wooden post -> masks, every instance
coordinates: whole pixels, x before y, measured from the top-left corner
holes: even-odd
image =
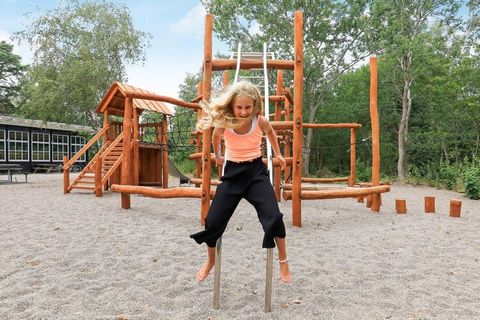
[[[196,165],[195,175],[196,179],[201,177],[201,159],[195,159],[195,167]],[[202,153],[201,137],[198,133],[195,138],[196,148],[196,153]],[[199,96],[204,94],[203,93],[203,83],[201,80],[198,85],[198,87],[197,91]],[[196,110],[197,116],[197,121],[201,119],[202,115],[202,111],[198,110],[197,112]],[[196,188],[197,187],[201,186],[198,184],[196,184]]]
[[[125,99],[124,115],[123,126],[124,135],[123,142],[123,155],[124,155],[122,164],[121,181],[121,185],[127,185],[131,184],[131,141],[133,100],[130,96]],[[121,193],[121,207],[125,209],[130,209],[130,194],[126,193]]]
[[[404,199],[396,199],[396,210],[397,214],[405,214],[407,213],[406,204],[406,200]]]
[[[367,208],[371,208],[372,207],[373,199],[373,194],[370,194],[366,196],[366,206]]]
[[[162,160],[163,164],[162,169],[162,179],[163,177],[162,186],[164,188],[168,188],[168,180],[169,176],[168,171],[168,128],[167,115],[165,114],[163,115],[162,128],[162,145],[163,149]]]
[[[348,182],[348,184],[350,187],[354,185],[356,181],[356,133],[356,129],[351,127],[350,132],[350,174]]]
[[[425,213],[435,213],[435,197],[431,196],[425,196],[424,199],[424,203]]]
[[[102,187],[103,189],[102,182],[102,158],[101,156],[97,158],[95,166],[95,193],[96,197],[102,197]]]
[[[461,209],[462,201],[460,200],[455,199],[451,199],[450,202],[450,211],[449,216],[452,217],[460,217],[461,213]]]
[[[303,121],[302,108],[303,110],[303,13],[300,11],[296,11],[294,19],[294,45],[295,49],[294,66],[294,111],[293,146],[293,160],[292,167],[293,171],[292,186],[292,224],[295,226],[301,227],[301,187],[302,165]]]
[[[279,167],[274,167],[273,170],[274,185],[274,189],[277,200],[277,201],[281,201],[281,193],[280,189],[281,177],[281,168]],[[276,93],[277,97],[281,95],[283,91],[283,71],[281,70],[277,70]],[[280,121],[281,119],[281,105],[280,101],[276,101],[275,104],[275,110],[274,121]]]
[[[108,108],[106,108],[103,114],[103,127],[106,127],[108,124],[108,119],[109,115]],[[106,144],[108,142],[109,138],[109,131],[111,131],[110,129],[104,133],[103,138],[103,143]]]
[[[210,200],[211,160],[211,150],[212,130],[208,129],[203,131],[202,140],[202,155],[203,153],[202,162],[202,188],[201,211],[201,224],[204,225],[204,219],[206,218],[210,205]],[[212,42],[213,20],[213,16],[207,13],[205,23],[204,52],[203,83],[203,98],[206,102],[210,102],[211,89],[212,67]]]
[[[69,179],[69,175],[70,169],[65,169],[65,166],[69,160],[68,156],[63,156],[63,160],[64,168],[63,172],[64,182],[64,194],[65,194],[69,193],[69,189],[68,189],[70,185]]]
[[[284,157],[291,157],[292,142],[291,135],[291,131],[289,130],[285,131],[284,140],[285,138]],[[290,102],[288,99],[285,99],[285,103],[284,106],[285,110],[285,114],[284,121],[290,121],[291,117]],[[292,166],[288,165],[285,169],[284,176],[285,182],[290,182],[291,180],[291,167]],[[287,87],[284,92],[289,93],[289,89]]]
[[[139,185],[139,160],[140,162],[139,155],[139,118],[138,111],[136,107],[133,107],[133,177],[134,181],[133,184],[135,185]]]
[[[372,151],[372,186],[380,186],[380,150],[379,137],[380,133],[379,128],[379,122],[377,104],[377,57],[371,57],[370,60],[370,115],[371,119]],[[379,212],[381,203],[380,194],[373,194],[373,200],[371,210],[374,212]]]

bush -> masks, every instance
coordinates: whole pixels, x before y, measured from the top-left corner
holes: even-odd
[[[468,198],[476,200],[480,200],[480,161],[474,161],[470,167],[464,172],[465,190],[465,194]]]
[[[462,165],[451,165],[446,163],[440,162],[439,178],[440,182],[444,183],[447,189],[451,190],[455,190],[462,189],[458,187],[463,185]]]
[[[367,182],[371,181],[371,174],[372,168],[364,163],[357,160],[356,169],[356,180],[359,182]]]

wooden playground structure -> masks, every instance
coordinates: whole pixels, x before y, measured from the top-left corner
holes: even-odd
[[[156,94],[120,83],[115,83],[97,108],[97,112],[103,114],[104,126],[72,159],[64,158],[64,192],[67,193],[74,189],[94,190],[97,196],[101,196],[103,190],[110,187],[112,191],[121,193],[121,207],[127,209],[131,206],[130,194],[140,194],[151,197],[162,198],[179,198],[184,197],[201,199],[200,222],[204,223],[214,192],[212,185],[217,185],[220,181],[212,179],[212,164],[215,163],[211,149],[212,139],[212,130],[196,131],[191,134],[197,151],[189,157],[196,162],[195,176],[189,180],[196,187],[180,187],[168,188],[168,158],[167,141],[168,131],[167,116],[172,116],[171,112],[162,102],[168,102],[180,107],[188,108],[197,113],[197,118],[202,117],[202,111],[198,102],[202,100],[209,101],[212,95],[212,72],[224,72],[224,84],[228,86],[228,75],[225,71],[235,69],[238,61],[240,70],[262,68],[264,62],[261,58],[241,59],[214,59],[212,53],[213,15],[207,14],[205,24],[203,71],[203,80],[198,88],[199,94],[192,102],[188,102]],[[292,221],[294,226],[301,227],[302,220],[301,207],[301,200],[345,198],[367,199],[367,206],[374,212],[379,212],[381,204],[381,194],[390,190],[389,186],[383,185],[380,180],[380,161],[379,124],[377,106],[377,60],[374,56],[370,60],[371,79],[370,86],[370,109],[372,137],[372,182],[360,185],[356,181],[356,132],[362,125],[355,123],[304,123],[302,111],[303,103],[303,18],[302,12],[295,12],[294,23],[294,61],[269,59],[265,62],[267,69],[277,69],[276,90],[275,95],[269,95],[268,99],[275,104],[275,112],[270,115],[272,125],[280,139],[287,164],[283,180],[279,164],[273,159],[274,188],[278,200],[282,197],[292,202]],[[325,129],[343,129],[350,130],[350,176],[341,178],[302,178],[302,149],[304,128]],[[103,144],[96,155],[77,178],[70,184],[69,169],[79,157],[102,138]],[[139,123],[139,115],[145,110],[161,113],[162,121],[157,124],[143,125]],[[145,130],[152,126],[156,127],[161,148],[150,148],[143,139]],[[293,71],[294,88],[285,88],[283,84],[284,71]],[[346,182],[345,186],[324,189],[312,187],[311,183],[333,183]],[[122,122],[110,120],[110,116],[124,117]],[[153,189],[152,185],[163,186]]]

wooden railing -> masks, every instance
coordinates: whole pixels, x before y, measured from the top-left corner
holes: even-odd
[[[108,147],[109,143],[105,143],[102,147],[87,165],[74,180],[70,185],[69,178],[69,170],[64,170],[64,193],[67,193],[71,191],[73,186],[77,184],[85,173],[91,169],[105,149]]]
[[[110,127],[109,125],[108,125],[104,127],[86,144],[69,160],[64,164],[64,171],[69,170],[72,165],[84,154],[88,151],[88,149],[92,147],[94,143],[98,141]]]
[[[100,178],[96,177],[96,181],[98,181],[101,179],[101,185],[104,185],[121,163],[123,158],[123,152],[116,161],[110,168],[107,172],[103,177],[99,179]],[[106,157],[119,143],[123,141],[123,135],[124,137],[123,131],[112,143],[102,156],[102,158]],[[96,188],[100,187],[102,186],[96,186],[98,187]]]

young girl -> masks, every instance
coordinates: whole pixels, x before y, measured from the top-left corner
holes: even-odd
[[[221,178],[222,183],[217,187],[215,195],[205,221],[205,230],[189,236],[201,245],[204,241],[207,245],[208,259],[199,270],[196,277],[198,281],[203,281],[208,275],[215,263],[215,248],[217,239],[221,237],[227,226],[228,222],[241,199],[244,198],[254,206],[264,231],[263,248],[273,248],[277,244],[281,280],[285,282],[291,282],[292,278],[290,274],[287,260],[285,236],[285,227],[269,177],[268,171],[262,160],[262,155],[260,147],[263,133],[265,133],[283,170],[286,164],[279,147],[276,134],[268,120],[261,115],[263,111],[262,97],[258,89],[251,82],[241,81],[229,87],[225,93],[208,105],[202,106],[208,115],[199,121],[197,125],[200,129],[207,129],[214,126],[213,139],[214,154],[218,165],[223,165],[225,157],[221,154],[220,143],[223,136],[225,141],[227,161],[224,174]]]

